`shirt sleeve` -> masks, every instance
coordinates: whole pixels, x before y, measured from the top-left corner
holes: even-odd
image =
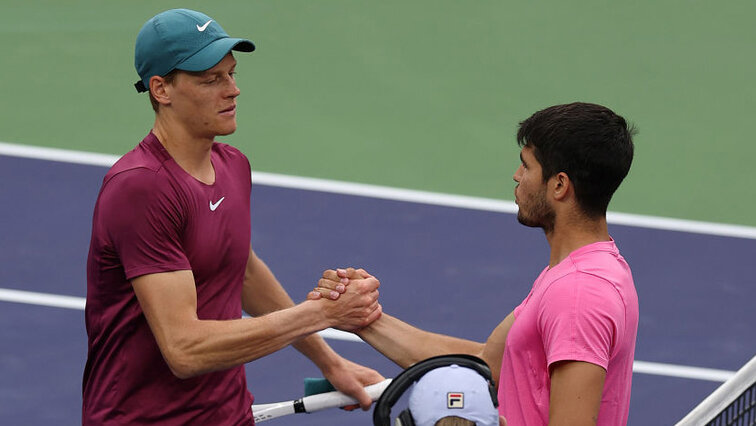
[[[99,208],[107,230],[108,236],[129,280],[145,274],[192,269],[183,249],[181,236],[184,220],[180,199],[167,180],[159,178],[154,171],[146,169],[134,169],[116,175],[108,182],[101,195]]]
[[[624,306],[620,296],[611,283],[599,277],[590,274],[574,272],[552,283],[541,302],[538,323],[540,329],[547,361],[549,366],[556,362],[569,360],[589,362],[606,369],[613,352],[619,330],[623,330],[625,318]]]

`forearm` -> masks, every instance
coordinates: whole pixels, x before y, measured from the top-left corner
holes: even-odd
[[[196,286],[192,271],[186,270],[144,275],[132,280],[132,285],[141,307],[165,359],[176,376],[185,378],[211,371],[220,370],[245,363],[271,353],[325,328],[338,327],[348,330],[364,327],[380,315],[380,306],[377,302],[377,280],[355,287],[337,303],[325,300],[305,302],[295,306],[286,293],[264,264],[251,252],[242,292],[242,306],[255,317],[221,321],[198,319]],[[330,349],[320,338],[307,340],[304,350],[321,357],[318,362],[328,358]]]
[[[314,332],[322,330],[324,327],[316,329],[313,333],[300,338],[292,342],[292,346],[309,359],[320,369],[324,371],[329,370],[335,363],[338,356],[324,340],[324,339]],[[289,306],[294,306],[294,304],[286,293],[280,294],[276,297],[273,297],[277,291],[273,290],[272,293],[267,295],[268,300],[254,305],[259,305],[258,312],[273,312],[281,309],[285,309]]]
[[[171,336],[166,357],[172,369],[177,376],[185,378],[213,371],[221,370],[245,363],[267,355],[331,325],[314,302],[308,301],[290,308],[273,312],[264,316],[227,321],[212,321],[195,319],[183,329],[183,333]]]
[[[327,343],[319,334],[312,334],[293,343],[292,346],[309,359],[323,372],[332,371],[339,363],[340,357]]]
[[[396,318],[384,313],[381,317],[370,325],[357,332],[360,337],[380,352],[403,368],[406,368],[415,363],[433,356],[456,353],[462,353],[480,356],[485,346],[481,343],[430,332],[419,329]]]

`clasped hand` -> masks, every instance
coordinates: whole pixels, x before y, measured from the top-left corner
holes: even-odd
[[[326,316],[334,321],[333,327],[347,331],[355,331],[365,327],[380,317],[382,308],[378,301],[380,282],[363,269],[346,268],[348,269],[325,270],[315,289],[307,294],[307,300],[323,300]]]

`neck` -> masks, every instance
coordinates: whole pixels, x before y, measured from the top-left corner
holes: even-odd
[[[177,164],[185,171],[196,179],[207,184],[212,184],[215,180],[215,175],[211,160],[211,154],[213,141],[213,137],[201,137],[191,134],[186,128],[176,124],[158,115],[152,131]]]
[[[554,228],[545,234],[551,249],[549,267],[554,267],[567,257],[571,253],[576,250],[587,245],[598,242],[611,240],[608,230],[606,219],[604,216],[597,219],[588,219],[583,216],[563,218],[560,220],[559,215],[557,215]]]

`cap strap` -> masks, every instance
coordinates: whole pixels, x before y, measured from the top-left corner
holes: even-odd
[[[148,90],[141,79],[138,82],[134,84],[135,87],[138,93],[139,92],[140,93],[148,91]]]

